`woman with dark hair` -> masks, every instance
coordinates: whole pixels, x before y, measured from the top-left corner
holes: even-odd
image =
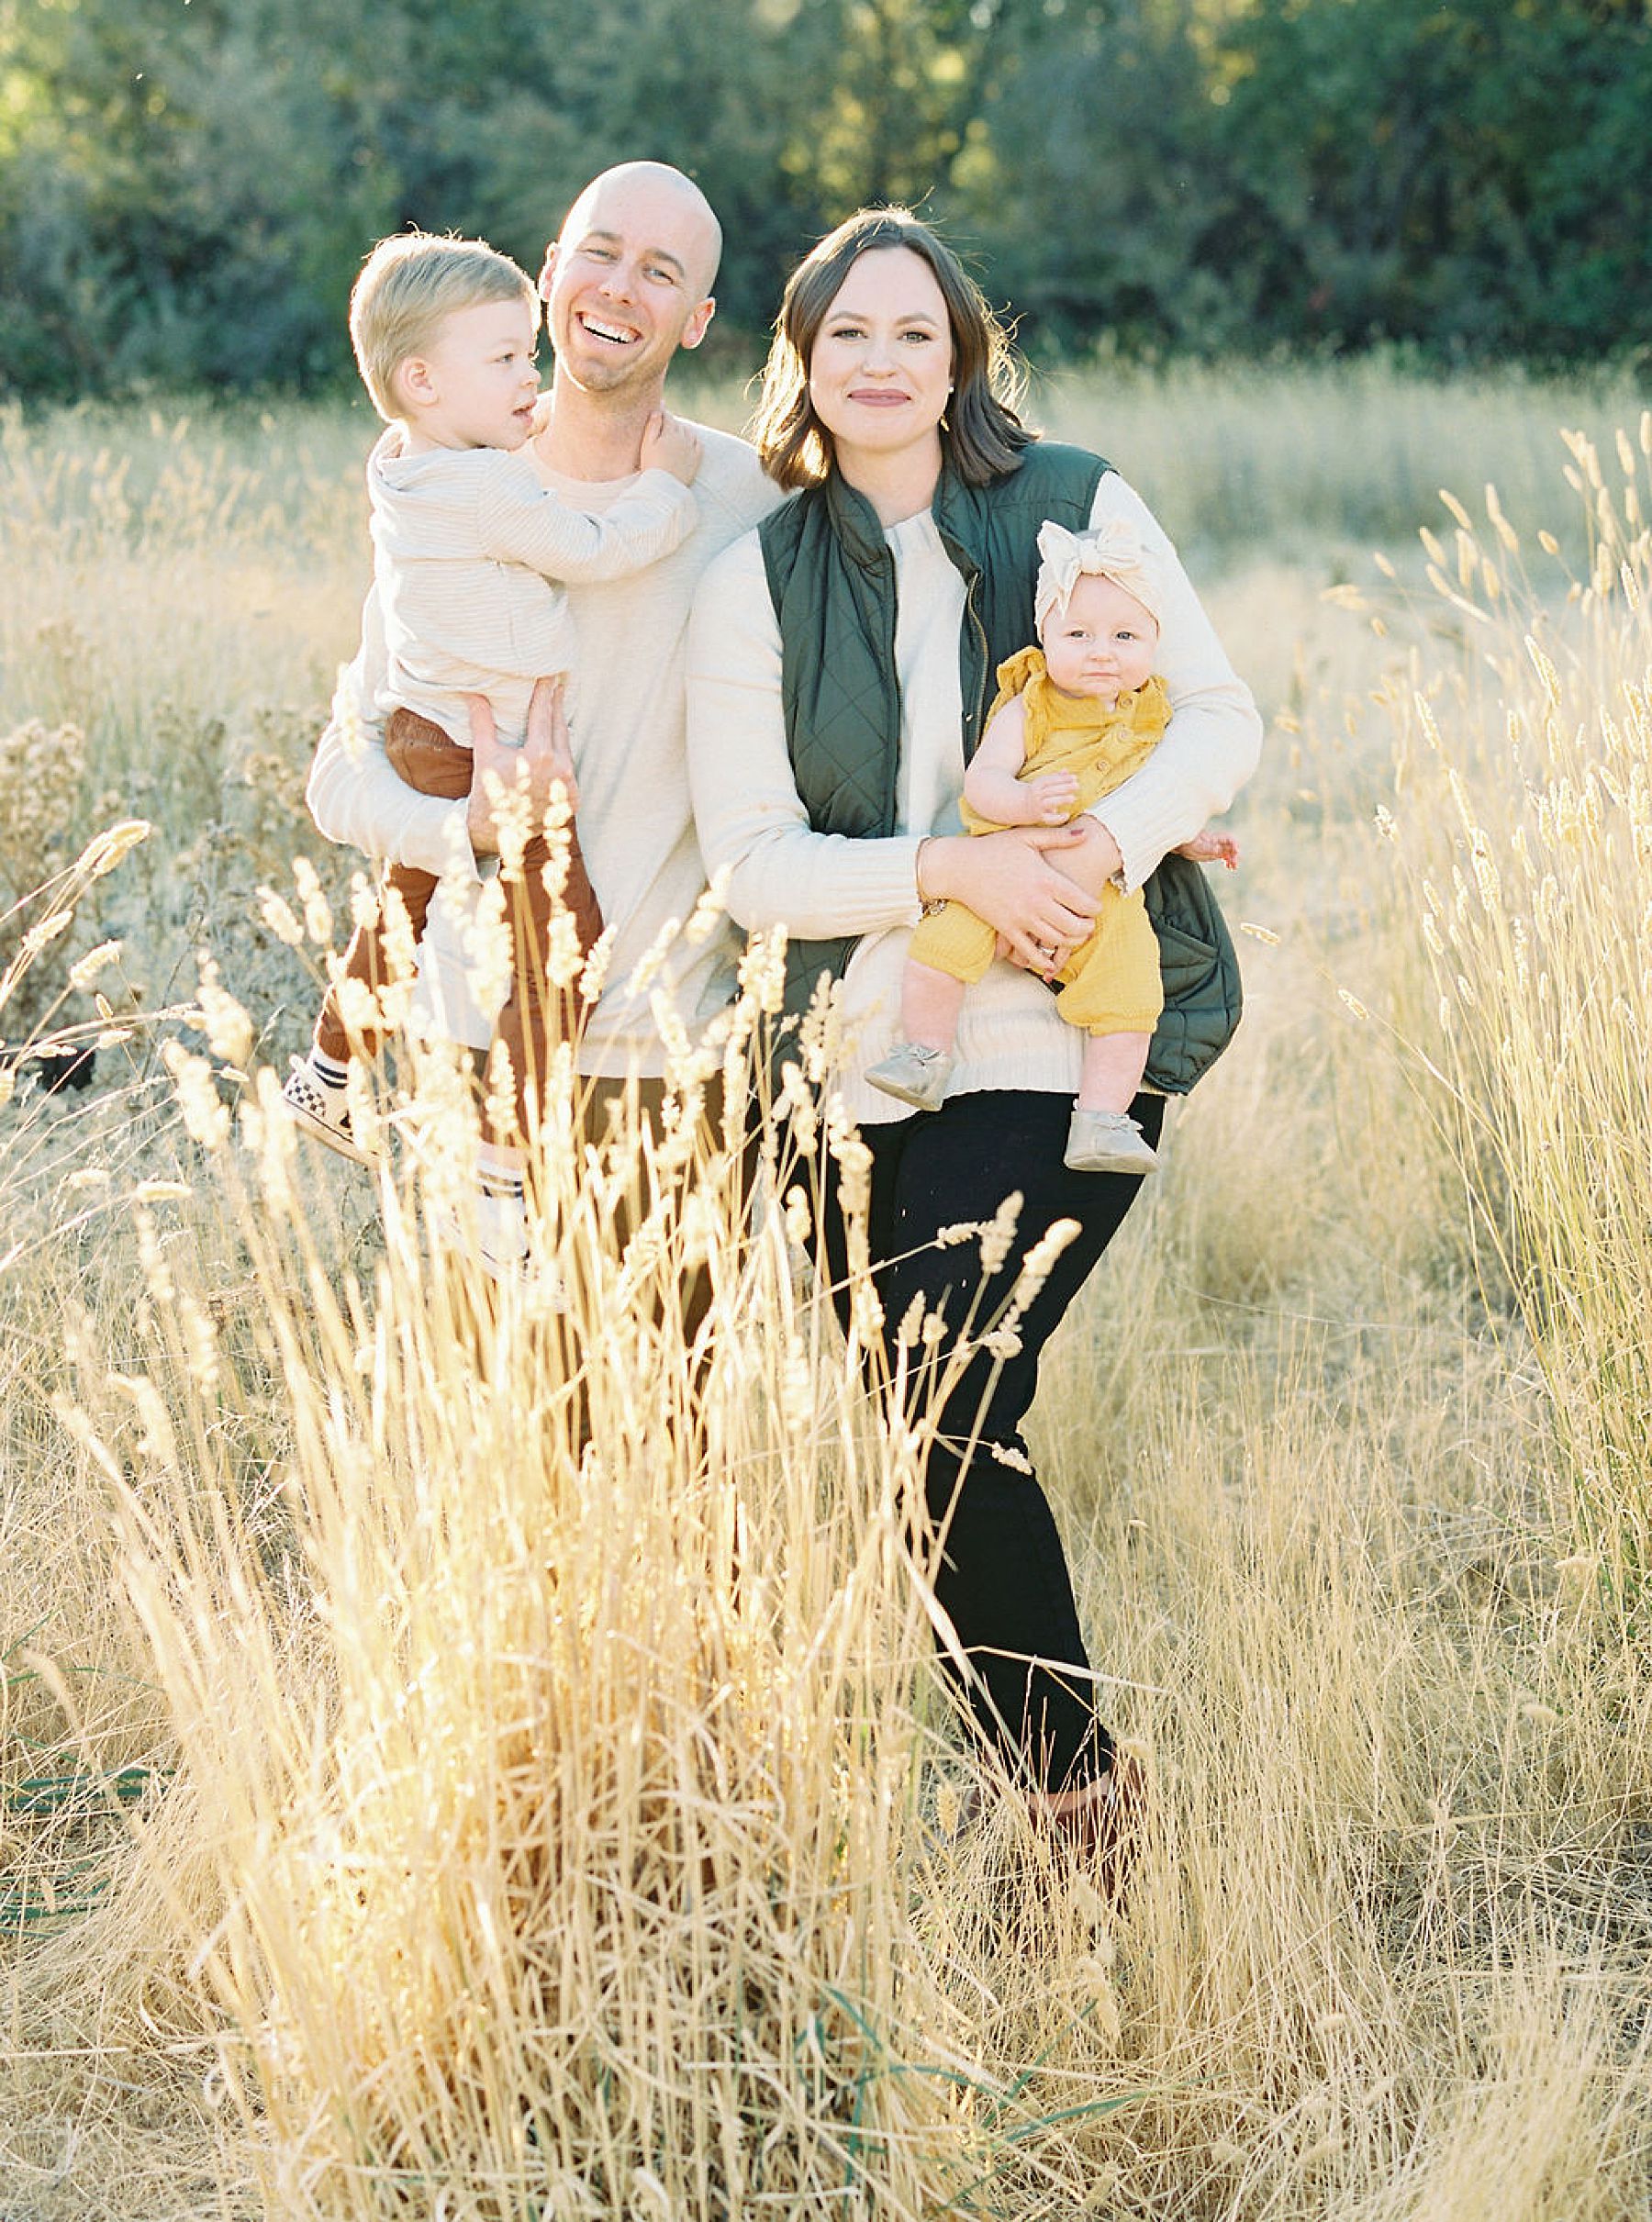
[[[1007,339],[977,286],[936,232],[901,209],[863,210],[820,243],[792,275],[777,320],[756,428],[765,468],[794,497],[710,566],[697,597],[689,645],[689,769],[702,852],[741,926],[787,931],[787,1012],[834,983],[836,1060],[829,1078],[871,1151],[870,1243],[875,1278],[890,1333],[919,1299],[956,1330],[1001,1309],[1029,1253],[1062,1220],[1077,1225],[1004,1349],[977,1348],[945,1395],[924,1483],[941,1547],[933,1590],[958,1638],[951,1658],[979,1732],[1044,1816],[1116,1860],[1140,1781],[1099,1720],[1063,1545],[1020,1434],[1044,1346],[1141,1188],[1130,1176],[1068,1171],[1062,1153],[1082,1045],[1044,984],[1090,932],[1103,882],[1146,888],[1164,960],[1166,1010],[1132,1116],[1156,1144],[1167,1092],[1182,1092],[1226,1039],[1238,1014],[1231,951],[1195,865],[1160,863],[1226,804],[1256,763],[1261,728],[1167,541],[1139,498],[1099,456],[1040,441],[1016,416]],[[1135,530],[1164,580],[1159,666],[1172,706],[1167,731],[1145,764],[1079,822],[966,836],[957,802],[997,666],[1032,638],[1038,531],[1047,519],[1076,530],[1122,519]],[[897,1035],[905,948],[921,914],[952,898],[990,922],[1008,955],[968,996],[946,1100],[938,1111],[910,1114],[865,1079]],[[937,1239],[960,1223],[990,1223],[1012,1193],[1021,1198],[1012,1239],[983,1284],[977,1247]],[[826,1198],[823,1265],[841,1291],[847,1264],[842,1211]],[[946,1345],[931,1345],[910,1393],[921,1404],[941,1377]]]

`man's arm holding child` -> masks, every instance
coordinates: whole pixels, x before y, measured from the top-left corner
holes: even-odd
[[[318,830],[329,841],[362,850],[369,855],[442,875],[469,851],[463,802],[422,796],[401,779],[385,756],[382,721],[376,705],[387,676],[388,658],[377,588],[370,590],[363,608],[362,645],[354,660],[340,671],[329,722],[319,741],[307,786],[307,803]]]
[[[1077,800],[1078,781],[1072,772],[1049,773],[1028,781],[1019,778],[1026,755],[1024,698],[1018,694],[995,713],[965,775],[964,793],[973,810],[999,826],[1055,826],[1066,823]]]
[[[581,510],[553,490],[532,488],[525,473],[507,469],[490,473],[479,496],[476,525],[486,555],[520,563],[560,583],[590,584],[627,576],[674,553],[693,529],[698,510],[689,488],[698,470],[701,452],[698,436],[687,424],[665,412],[656,412],[650,419],[642,442],[640,479],[600,514]]]
[[[307,802],[318,831],[331,842],[441,876],[497,853],[497,839],[490,781],[483,775],[491,771],[509,788],[524,782],[534,811],[542,813],[556,785],[566,787],[571,806],[576,798],[570,746],[559,683],[541,681],[533,690],[522,747],[514,750],[496,742],[490,709],[470,708],[475,761],[470,800],[450,801],[422,795],[403,781],[385,755],[382,723],[374,706],[386,677],[387,659],[376,587],[363,605],[363,644],[352,663],[340,671],[329,723],[320,738],[307,786]]]
[[[577,809],[579,794],[563,697],[564,681],[560,676],[538,679],[531,694],[521,746],[516,747],[498,742],[491,704],[485,697],[465,696],[471,729],[474,773],[467,811],[467,828],[473,853],[478,858],[498,853],[497,794],[526,793],[531,826],[541,826],[552,800],[560,793],[570,813]]]

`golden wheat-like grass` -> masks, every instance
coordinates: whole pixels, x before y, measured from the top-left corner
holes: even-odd
[[[1448,1083],[1457,1153],[1468,1169],[1488,1267],[1518,1298],[1590,1524],[1602,1577],[1624,1610],[1641,1621],[1652,1524],[1646,1466],[1652,1399],[1645,1321],[1652,1300],[1652,626],[1647,609],[1652,552],[1644,512],[1652,418],[1642,414],[1636,432],[1615,435],[1611,481],[1595,442],[1572,431],[1566,471],[1587,526],[1583,554],[1571,562],[1546,530],[1524,542],[1494,486],[1485,488],[1479,524],[1449,496],[1450,543],[1424,532],[1428,586],[1461,642],[1430,676],[1398,674],[1383,692],[1397,743],[1396,804],[1387,822],[1415,902],[1436,1001],[1429,1049]]]
[[[498,1302],[431,1239],[474,1133],[468,1089],[435,1050],[404,1063],[388,1171],[374,1178],[302,1153],[271,1113],[274,1067],[298,1039],[352,863],[318,857],[297,809],[307,734],[350,636],[360,569],[352,430],[283,413],[266,434],[125,418],[9,428],[3,725],[84,734],[86,766],[49,891],[6,924],[5,965],[56,904],[77,914],[13,974],[0,1034],[103,1034],[95,1089],[0,1105],[0,1853],[7,2041],[0,2050],[0,2214],[7,2222],[252,2216],[1115,2216],[1141,2222],[1630,2222],[1649,2198],[1647,1704],[1635,1439],[1646,1200],[1643,554],[1638,511],[1579,446],[1580,527],[1505,489],[1349,611],[1335,571],[1256,550],[1211,590],[1217,623],[1280,718],[1241,824],[1250,1013],[1236,1048],[1177,1116],[1169,1161],[1051,1353],[1036,1443],[1070,1541],[1108,1716],[1148,1759],[1157,1815],[1122,1917],[1000,1797],[953,1836],[970,1767],[938,1693],[906,1515],[921,1442],[888,1436],[788,1238],[789,1170],[753,1225],[726,1135],[555,1151],[540,1206],[571,1302],[535,1279]],[[1345,475],[1398,467],[1430,420],[1482,438],[1489,403],[1376,382]],[[1268,388],[1239,385],[1221,442],[1284,514]],[[714,1277],[713,1333],[695,1354],[666,1326],[686,1265]],[[98,877],[74,860],[121,817],[156,829]],[[1105,395],[1066,397],[1066,427],[1117,452]],[[645,1236],[622,1256],[613,1229],[641,1178]],[[690,1056],[675,1074],[686,1114],[710,1074]],[[63,657],[51,629],[73,620],[97,654]]]

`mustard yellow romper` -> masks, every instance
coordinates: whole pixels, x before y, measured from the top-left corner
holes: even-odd
[[[1063,694],[1049,682],[1042,650],[1030,646],[999,665],[999,690],[988,719],[1018,694],[1025,697],[1026,758],[1017,778],[1024,780],[1063,769],[1077,776],[1079,792],[1068,817],[1082,813],[1141,766],[1164,733],[1170,711],[1164,682],[1155,676],[1139,691],[1122,693],[1114,709]],[[1055,1001],[1064,1021],[1095,1035],[1152,1032],[1164,1007],[1158,945],[1139,888],[1127,895],[1108,884],[1094,931],[1056,976],[1064,985]],[[957,901],[948,901],[941,910],[921,921],[913,935],[909,955],[968,985],[980,980],[994,957],[996,931]],[[974,810],[966,799],[960,807],[966,832],[977,835],[1003,830]]]

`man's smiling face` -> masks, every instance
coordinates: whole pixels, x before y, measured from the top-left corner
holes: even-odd
[[[587,392],[657,396],[676,348],[698,346],[713,312],[709,291],[720,245],[714,218],[691,181],[659,165],[636,163],[603,174],[577,201],[546,262],[541,285],[559,374]]]

